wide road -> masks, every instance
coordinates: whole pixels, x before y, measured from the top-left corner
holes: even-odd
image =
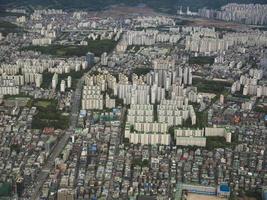
[[[70,129],[73,130],[75,129],[77,125],[77,121],[80,108],[81,99],[82,93],[82,88],[84,80],[82,77],[81,79],[79,79],[78,83],[77,83],[75,92],[73,93],[72,100],[71,108],[70,123]]]
[[[67,144],[70,136],[74,131],[77,125],[80,108],[82,93],[82,89],[84,81],[84,77],[88,75],[90,72],[95,70],[101,65],[99,61],[86,73],[84,74],[82,78],[78,80],[75,91],[73,93],[71,101],[70,123],[69,131],[68,129],[65,134],[61,137],[56,145],[53,149],[46,163],[41,172],[37,175],[35,186],[31,195],[31,200],[38,200],[40,196],[41,188],[45,182],[51,170],[53,169],[55,160],[63,150],[64,148]],[[111,54],[109,52],[108,56]]]
[[[34,189],[32,193],[31,200],[35,200],[39,199],[40,192],[41,188],[45,182],[51,170],[53,169],[55,160],[59,155],[62,151],[68,142],[70,136],[73,132],[77,125],[78,118],[80,106],[82,90],[83,82],[84,78],[81,78],[78,82],[76,86],[76,90],[74,91],[71,102],[70,123],[70,128],[66,132],[59,140],[55,147],[53,149],[47,160],[45,165],[42,170],[38,175],[36,179],[38,181],[36,181]]]

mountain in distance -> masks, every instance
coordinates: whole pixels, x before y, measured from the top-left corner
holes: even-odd
[[[267,4],[267,0],[0,0],[0,8],[21,7],[47,8],[77,9],[94,10],[100,10],[105,9],[109,6],[117,4],[122,4],[130,6],[135,6],[141,4],[145,4],[152,8],[156,10],[170,13],[175,12],[181,6],[185,7],[189,6],[191,10],[197,11],[196,10],[204,7],[218,9],[222,6],[229,3],[238,3],[243,4],[254,3]]]

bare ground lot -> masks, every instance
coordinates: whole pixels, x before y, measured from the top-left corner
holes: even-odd
[[[111,6],[109,9],[102,11],[93,11],[88,13],[93,17],[107,17],[120,18],[125,17],[142,16],[153,16],[160,15],[160,14],[153,11],[154,10],[146,6],[140,7],[134,7],[119,5],[113,5],[115,6]]]
[[[189,193],[187,197],[187,200],[228,200],[225,198],[221,198],[216,196],[204,195]]]
[[[101,11],[92,11],[88,14],[92,17],[101,17],[124,18],[128,17],[145,16],[167,16],[174,17],[171,15],[169,15],[165,13],[160,13],[155,11],[151,8],[145,5],[141,7],[135,6],[136,7],[121,5],[113,5],[106,9]],[[178,16],[179,19],[187,21],[186,25],[193,26],[214,27],[221,29],[240,30],[250,28],[254,28],[258,26],[251,26],[237,23],[233,22],[228,22],[219,20],[211,19],[206,19],[198,17],[194,18],[196,17]]]
[[[179,18],[183,20],[184,20],[188,21],[188,25],[202,26],[205,27],[213,27],[225,29],[243,29],[248,27],[248,25],[241,24],[233,22],[228,22],[219,20],[209,19],[200,18],[184,17],[177,17]]]

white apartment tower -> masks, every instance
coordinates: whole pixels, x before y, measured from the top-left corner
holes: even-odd
[[[62,80],[60,84],[60,92],[65,92],[66,86],[65,80]]]
[[[52,81],[52,89],[56,89],[58,82],[58,75],[56,72],[53,76]]]

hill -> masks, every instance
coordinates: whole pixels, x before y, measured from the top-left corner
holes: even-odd
[[[165,12],[175,12],[179,6],[190,6],[191,9],[194,10],[205,7],[210,8],[219,8],[223,5],[230,3],[254,3],[267,4],[266,0],[73,0],[41,0],[43,1],[37,0],[1,0],[0,7],[12,7],[23,6],[27,5],[27,7],[44,8],[51,8],[74,9],[97,10],[107,9],[109,5],[119,4],[123,4],[131,6],[137,6],[143,4],[143,3],[157,10]]]

